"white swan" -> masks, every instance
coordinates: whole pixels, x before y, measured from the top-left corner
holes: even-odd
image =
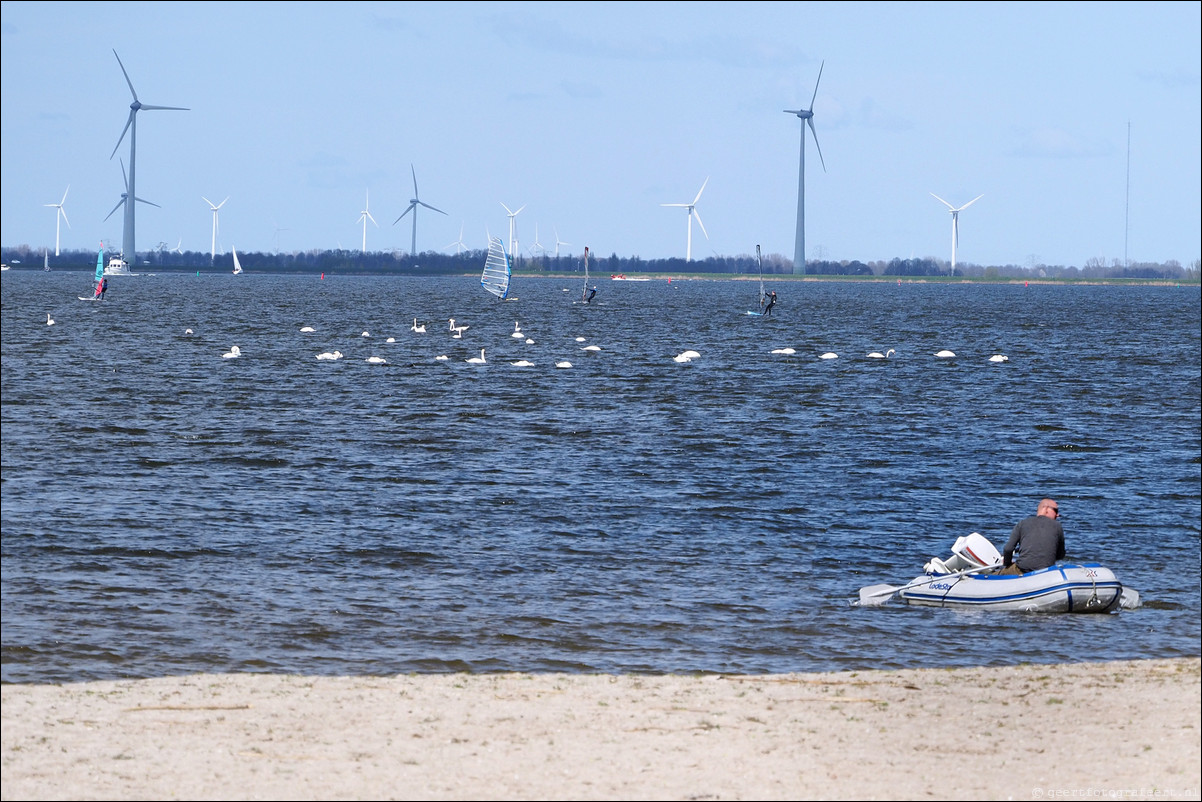
[[[575,338],[576,343],[577,342],[583,342],[587,339],[583,336],[579,336]]]
[[[584,346],[581,350],[586,351],[593,352],[597,352],[601,350],[600,346],[594,345]]]
[[[437,361],[446,361],[450,358],[446,355],[440,355],[433,358]]]
[[[833,352],[828,352],[821,354],[819,358],[824,360],[833,359],[837,359],[838,355]]]
[[[524,338],[525,336],[520,329],[519,322],[515,320],[515,327],[514,331],[510,336],[514,338]]]
[[[426,333],[426,329],[425,324],[419,326],[417,322],[417,318],[414,318],[414,322],[411,328],[412,331],[418,333]]]
[[[365,330],[366,331],[363,331],[361,336],[364,337],[369,337],[371,336],[369,332]]]
[[[560,369],[564,369],[574,367],[570,361],[564,360],[562,361],[556,362],[555,367]]]
[[[485,355],[485,350],[486,349],[482,348],[479,357],[473,357],[466,360],[467,363],[472,364],[486,364]]]
[[[786,347],[782,348],[774,349],[770,353],[777,354],[791,355],[795,354],[795,349],[791,347]]]
[[[694,359],[699,358],[700,354],[694,350],[687,350],[674,357],[674,361],[681,363],[686,363],[690,362]]]
[[[952,351],[944,349],[937,352],[933,355],[939,358],[951,358],[957,355]]]
[[[240,348],[235,345],[231,347],[230,351],[222,355],[224,359],[236,358],[241,355]]]
[[[386,361],[383,357],[373,356],[368,357],[365,361],[372,364],[386,364]]]
[[[521,367],[528,367],[533,366],[534,363],[524,359],[510,363],[511,365]]]
[[[888,349],[884,354],[875,351],[871,352],[866,355],[868,358],[879,359],[886,359],[895,353],[895,349]]]
[[[997,363],[1008,362],[1009,360],[1008,356],[1001,354],[996,354],[989,357],[989,361]]]
[[[343,356],[341,352],[336,350],[332,352],[324,352],[316,355],[316,359],[326,361],[331,361],[339,359]]]
[[[466,325],[458,326],[455,325],[455,319],[451,318],[450,323],[449,329],[454,332],[456,338],[460,338],[463,332],[467,330],[470,327]]]
[[[535,343],[535,342],[532,338],[528,338],[526,339],[525,340],[525,344],[531,345]]]
[[[299,329],[300,332],[306,332],[304,333],[314,332],[315,330],[313,327],[309,326],[305,326]]]
[[[186,335],[190,335],[193,334],[193,330],[191,328],[187,328],[185,332]]]
[[[50,313],[47,313],[47,325],[54,325],[56,321],[51,317]]]
[[[389,337],[386,339],[386,343],[395,343],[396,341],[394,337]]]

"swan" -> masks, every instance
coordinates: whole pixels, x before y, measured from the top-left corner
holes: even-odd
[[[782,348],[774,349],[770,353],[777,354],[791,355],[795,354],[795,349],[790,347],[786,347]]]
[[[1008,362],[1009,360],[1008,356],[1001,354],[996,354],[989,357],[989,361],[997,363]]]
[[[520,329],[519,322],[515,320],[515,330],[510,336],[514,338],[524,338],[525,336]]]
[[[363,331],[361,336],[364,337],[369,337],[371,336],[369,332],[365,330],[366,331]]]
[[[480,356],[467,359],[466,362],[470,364],[486,364],[484,353],[485,355],[485,350],[483,347],[480,352]]]
[[[450,358],[446,355],[440,355],[434,358],[437,361],[446,361]]]
[[[937,351],[934,355],[939,358],[951,358],[957,356],[954,352],[945,349],[938,352]]]
[[[556,362],[555,367],[557,368],[564,369],[573,367],[572,362],[565,360]]]
[[[418,333],[426,333],[426,329],[425,324],[419,326],[417,322],[417,318],[414,318],[413,326],[411,328],[412,331]]]
[[[190,335],[193,334],[193,330],[191,328],[187,328],[185,332],[186,335]]]
[[[583,342],[587,339],[583,336],[579,336],[575,338],[576,343],[577,342]]]
[[[874,351],[867,354],[867,358],[882,359],[886,359],[895,353],[895,349],[888,349],[886,353],[883,354],[879,352]]]
[[[384,358],[376,356],[369,356],[365,361],[372,364],[386,364],[386,360]]]
[[[386,343],[395,343],[396,341],[394,337],[389,337],[386,339]]]
[[[341,352],[337,350],[333,352],[325,352],[315,355],[317,360],[331,361],[339,359],[343,356]]]
[[[47,313],[47,325],[54,325],[56,321],[51,317],[50,313]]]
[[[455,319],[451,317],[450,322],[449,330],[456,332],[456,337],[460,337],[463,331],[465,331],[470,327],[465,325],[459,326],[455,326]]]
[[[595,345],[584,346],[581,350],[586,351],[593,352],[597,352],[601,350],[599,346]]]
[[[827,352],[820,355],[819,359],[837,359],[838,355],[833,352]]]
[[[230,351],[222,355],[224,359],[236,358],[241,355],[240,348],[235,345],[231,347]]]
[[[674,357],[674,361],[681,363],[686,363],[691,362],[694,358],[699,358],[700,354],[693,350],[687,350]]]
[[[534,340],[530,338],[526,338],[525,340],[525,344],[532,345],[536,342]]]
[[[304,333],[314,332],[315,330],[313,327],[309,326],[305,326],[299,329],[300,332],[306,332]]]
[[[511,365],[521,367],[528,367],[533,366],[534,363],[524,359],[510,363]]]

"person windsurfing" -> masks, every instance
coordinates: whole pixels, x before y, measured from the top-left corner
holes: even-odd
[[[594,284],[585,300],[585,303],[591,303],[597,292],[597,288]]]

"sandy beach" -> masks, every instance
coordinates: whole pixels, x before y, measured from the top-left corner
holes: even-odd
[[[1200,660],[1193,658],[1038,666],[742,676],[460,674],[377,677],[316,677],[245,674],[3,687],[3,799],[682,799],[1199,799],[1200,778]]]

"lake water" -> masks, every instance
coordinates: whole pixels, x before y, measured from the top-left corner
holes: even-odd
[[[601,281],[594,305],[580,305],[581,279],[515,278],[510,302],[483,293],[478,278],[150,275],[111,279],[108,300],[87,303],[88,273],[5,272],[2,285],[2,682],[54,682],[220,672],[387,674],[406,672],[781,672],[1062,662],[1200,655],[1202,574],[1200,288],[769,281],[780,296],[775,318],[754,318],[758,281]],[[998,546],[1044,494],[1060,500],[1071,561],[1101,561],[1143,596],[1142,608],[1103,615],[1045,615],[851,605],[863,585],[906,583],[961,536],[978,530]],[[320,362],[314,355],[337,349],[345,358]],[[701,355],[687,364],[673,358],[689,348]],[[448,319],[470,327],[453,339]]]

